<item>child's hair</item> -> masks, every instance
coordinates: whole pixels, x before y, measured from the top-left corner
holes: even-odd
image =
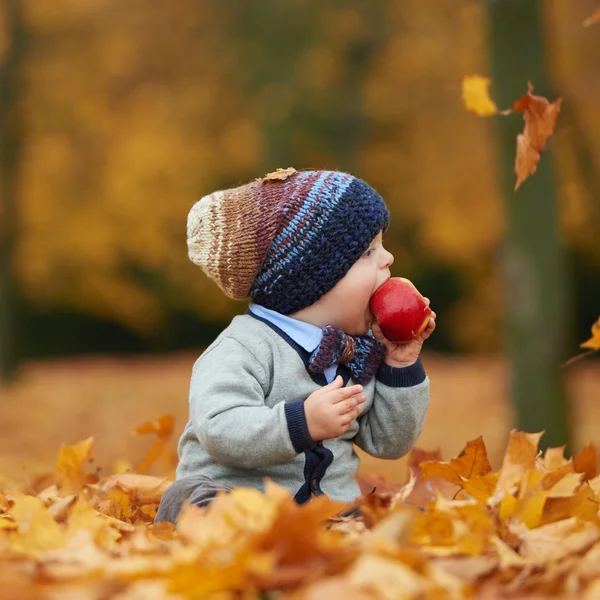
[[[364,181],[342,172],[313,170],[299,171],[291,169],[281,170],[239,187],[215,192],[202,198],[191,208],[187,223],[187,244],[190,259],[218,284],[227,296],[240,300],[250,298],[268,308],[284,314],[290,314],[310,306],[336,285],[367,249],[378,233],[388,225],[389,213],[381,196]]]

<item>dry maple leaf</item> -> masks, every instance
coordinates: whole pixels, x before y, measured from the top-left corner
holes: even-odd
[[[271,172],[260,178],[257,178],[257,181],[280,180],[284,180],[288,178],[298,172],[294,167],[290,167],[285,169],[281,168],[277,168],[275,172]]]
[[[136,467],[136,470],[142,473],[146,473],[167,448],[170,439],[173,433],[175,421],[172,415],[161,415],[154,421],[146,422],[137,427],[133,432],[138,435],[151,434],[157,435],[156,439],[144,458]]]
[[[481,436],[468,442],[457,458],[452,458],[449,464],[439,461],[426,461],[421,463],[422,473],[422,478],[441,478],[462,488],[478,500],[485,501],[492,493],[496,483],[497,477],[491,474],[492,469],[487,456],[487,452],[482,437]]]
[[[598,7],[593,14],[584,21],[583,24],[584,27],[588,27],[592,25],[593,24],[600,22],[600,7]]]
[[[94,438],[90,437],[71,446],[62,445],[55,466],[55,470],[59,486],[68,494],[76,493],[80,491],[87,481],[88,475],[85,470],[84,465],[93,460],[93,452]]]
[[[519,187],[530,175],[534,174],[541,158],[540,153],[544,148],[547,140],[553,132],[557,117],[560,111],[562,100],[561,96],[551,104],[545,97],[532,95],[533,86],[529,81],[528,86],[528,93],[517,100],[512,108],[501,112],[502,116],[522,111],[524,112],[525,127],[523,133],[517,136],[517,147],[515,165],[515,171],[517,178],[514,190],[516,191]]]
[[[580,347],[589,349],[594,350],[600,350],[600,316],[597,321],[592,325],[591,329],[592,337],[588,340],[586,342],[582,343]]]
[[[471,76],[464,76],[462,82],[462,98],[465,108],[475,113],[480,116],[488,116],[498,113],[497,105],[489,98],[489,87],[491,83],[491,79],[476,75]]]

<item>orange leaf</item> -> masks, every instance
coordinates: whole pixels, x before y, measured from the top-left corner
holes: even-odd
[[[593,479],[598,473],[598,456],[596,448],[593,443],[590,443],[582,449],[578,454],[576,454],[573,460],[573,468],[575,472],[582,473],[584,474],[584,481],[586,480]]]
[[[544,149],[547,140],[553,132],[556,120],[563,98],[559,98],[551,104],[545,97],[532,95],[533,88],[532,84],[528,82],[528,93],[517,100],[511,109],[502,111],[501,114],[506,115],[521,111],[524,112],[525,127],[523,133],[517,136],[517,148],[515,164],[515,171],[517,177],[515,192],[523,182],[536,171],[540,158],[540,152]]]
[[[68,494],[77,493],[82,489],[86,482],[88,476],[84,469],[84,464],[93,461],[93,450],[94,438],[90,437],[72,446],[68,446],[62,445],[56,462],[55,469],[59,486],[63,488]]]
[[[134,430],[134,433],[139,435],[148,434],[156,434],[156,439],[144,458],[136,467],[137,470],[145,474],[150,468],[163,453],[167,446],[174,429],[174,419],[172,415],[161,415],[156,420],[143,423]]]
[[[451,459],[450,464],[459,475],[464,479],[468,479],[474,476],[481,476],[489,474],[492,469],[488,459],[484,442],[482,436],[467,442],[466,446],[461,452],[457,458]]]
[[[583,24],[584,27],[588,27],[592,25],[593,24],[600,22],[600,7],[598,7],[593,14],[584,21]]]
[[[471,480],[468,493],[474,492],[474,497],[481,499],[486,498],[492,493],[487,491],[490,486],[490,481],[482,479],[491,472],[491,466],[488,459],[482,436],[470,441],[456,458],[451,459],[450,464],[438,461],[426,461],[421,463],[422,473],[422,479],[439,478],[466,489],[466,482]],[[492,479],[494,485],[497,478]],[[476,485],[473,480],[479,480]]]
[[[429,461],[421,463],[422,472],[422,478],[440,478],[462,487],[463,480],[453,468],[447,463],[432,461]]]
[[[288,178],[297,172],[296,168],[290,167],[285,169],[281,168],[277,168],[276,171],[267,174],[263,177],[257,179],[257,181],[270,180],[284,180]]]
[[[159,477],[134,473],[124,473],[110,476],[100,484],[100,489],[107,497],[111,490],[116,488],[127,494],[136,505],[154,504],[158,504],[167,488],[172,484],[172,481]]]
[[[588,340],[586,342],[582,343],[580,347],[584,348],[588,348],[594,350],[600,350],[600,316],[597,321],[593,324],[591,329],[592,337]]]

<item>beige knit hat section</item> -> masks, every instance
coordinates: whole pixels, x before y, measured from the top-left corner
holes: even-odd
[[[251,286],[271,244],[280,218],[273,209],[277,197],[270,198],[271,194],[263,195],[259,203],[262,182],[256,181],[233,189],[218,191],[204,197],[195,204],[190,211],[187,221],[187,237],[188,255],[191,261],[200,266],[207,276],[214,280],[228,297],[238,300],[248,299]]]

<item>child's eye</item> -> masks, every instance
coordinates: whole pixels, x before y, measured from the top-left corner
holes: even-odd
[[[374,251],[374,249],[373,248],[369,248],[363,255],[364,258],[369,258],[367,257],[371,256]]]

